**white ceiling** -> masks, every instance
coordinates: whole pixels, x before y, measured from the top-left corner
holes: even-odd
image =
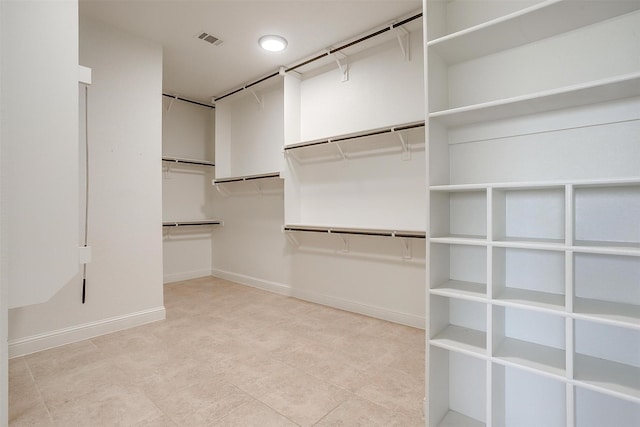
[[[280,66],[291,66],[308,57],[322,52],[328,48],[420,10],[422,0],[289,0],[285,1],[253,0],[80,0],[80,15],[105,22],[115,27],[163,45],[163,92],[209,103],[212,96],[218,96],[278,70]],[[283,53],[267,53],[257,45],[258,38],[266,34],[277,34],[285,37],[290,44]],[[223,39],[224,43],[217,47],[194,37],[203,30]]]

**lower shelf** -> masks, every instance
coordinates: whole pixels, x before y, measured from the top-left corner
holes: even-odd
[[[482,355],[486,354],[486,333],[481,331],[471,329],[454,325],[449,325],[430,340],[430,344],[449,350],[477,353]]]
[[[612,393],[626,399],[632,400],[640,404],[640,368],[599,358],[577,354],[575,357],[575,380],[584,383],[592,388],[600,390],[606,393]]]

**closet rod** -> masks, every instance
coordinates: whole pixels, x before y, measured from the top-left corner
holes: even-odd
[[[162,161],[172,162],[174,163],[191,164],[198,165],[211,166],[215,166],[215,164],[211,162],[196,160],[186,159],[167,157],[162,157]]]
[[[215,225],[221,225],[221,221],[191,221],[187,222],[163,222],[163,227],[170,227],[191,226]]]
[[[417,14],[379,30],[364,36],[358,39],[335,48],[331,49],[324,53],[288,68],[283,69],[285,73],[292,71],[345,49],[397,28],[422,17],[424,13],[420,13]],[[216,102],[260,83],[266,80],[280,75],[280,72],[276,72],[269,75],[214,99],[214,102]]]
[[[169,98],[175,99],[186,102],[205,107],[213,109],[215,109],[215,106],[198,102],[180,97],[168,94],[163,93],[162,95]]]

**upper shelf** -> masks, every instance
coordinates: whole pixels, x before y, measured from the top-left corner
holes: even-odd
[[[422,231],[416,231],[381,229],[357,228],[329,227],[320,226],[298,225],[287,224],[283,226],[283,231],[288,232],[298,231],[305,232],[313,232],[331,234],[345,234],[356,235],[377,236],[390,237],[413,238],[425,238],[426,233]]]
[[[163,227],[172,227],[193,226],[199,226],[218,225],[222,225],[222,221],[218,220],[199,220],[195,221],[163,221]]]
[[[485,121],[491,121],[524,115],[540,113],[560,109],[592,104],[626,98],[640,95],[640,72],[638,72],[578,85],[574,85],[557,89],[467,106],[434,112],[429,115],[430,119],[435,119],[447,126],[453,127]]]
[[[425,121],[419,121],[417,122],[413,122],[379,128],[341,135],[337,135],[332,137],[319,139],[315,140],[305,141],[298,143],[286,145],[284,148],[285,151],[307,147],[358,139],[385,134],[400,132],[425,126]]]
[[[183,164],[191,164],[198,165],[211,166],[215,166],[214,163],[208,161],[191,159],[179,158],[170,157],[166,157],[162,156],[162,161],[178,163]]]
[[[550,37],[640,9],[640,1],[588,1],[548,0],[517,12],[429,41],[427,46],[435,51],[450,65],[533,42]]]

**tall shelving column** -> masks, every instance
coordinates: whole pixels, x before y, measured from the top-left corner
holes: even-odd
[[[427,370],[427,425],[552,426],[640,425],[640,167],[640,60],[639,49],[640,3],[623,1],[594,2],[584,1],[498,2],[425,1],[429,180]]]

